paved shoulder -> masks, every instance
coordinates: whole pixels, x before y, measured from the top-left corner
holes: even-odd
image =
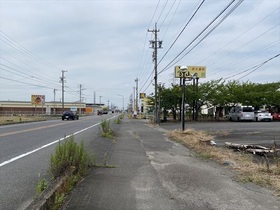
[[[95,168],[89,174],[75,189],[71,195],[64,209],[88,209],[125,210],[148,209],[173,210],[218,209],[255,209],[280,209],[280,203],[269,191],[253,185],[246,185],[240,184],[232,180],[232,173],[219,165],[212,162],[208,162],[194,157],[191,151],[181,145],[169,140],[161,129],[148,125],[144,120],[124,119],[120,126],[109,163],[114,168]]]

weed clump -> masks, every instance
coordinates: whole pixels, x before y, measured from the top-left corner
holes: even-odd
[[[42,180],[38,182],[36,189],[37,193],[40,193],[38,194],[42,193],[46,188],[47,190],[48,184],[48,183],[46,179],[45,178],[43,179]]]
[[[78,144],[74,141],[74,137],[72,136],[67,139],[66,139],[64,143],[59,143],[55,149],[55,153],[51,155],[50,160],[50,171],[54,178],[58,178],[60,176],[65,173],[65,171],[72,169],[75,169],[76,173],[82,176],[85,174],[89,165],[90,160],[89,156],[85,150],[84,147],[83,143]]]
[[[113,131],[111,127],[110,121],[108,120],[102,120],[100,124],[101,136],[104,137],[109,138],[113,138]]]

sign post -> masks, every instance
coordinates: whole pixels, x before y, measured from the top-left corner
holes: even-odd
[[[196,80],[197,92],[198,90],[198,79],[201,78],[206,78],[206,66],[175,66],[175,78],[182,78],[183,82],[182,87],[183,85],[182,94],[182,100],[181,113],[182,131],[186,130],[185,129],[185,83],[187,77],[188,79],[188,81],[194,80],[194,85],[195,87],[195,82]],[[193,106],[193,112],[196,107],[197,109],[197,103],[195,102]],[[194,114],[193,117],[194,119]]]

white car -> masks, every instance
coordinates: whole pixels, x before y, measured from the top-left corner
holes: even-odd
[[[267,112],[269,111],[264,111],[258,110],[260,111],[255,111],[255,121],[272,121],[272,117],[271,113]]]

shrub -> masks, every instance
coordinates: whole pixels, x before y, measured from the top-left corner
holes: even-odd
[[[37,193],[41,193],[48,187],[48,183],[45,178],[43,180],[39,181],[36,188],[37,192]]]
[[[50,171],[52,174],[54,178],[56,178],[62,175],[63,173],[71,168],[75,168],[76,172],[77,173],[81,175],[81,176],[85,174],[90,161],[89,156],[85,150],[84,147],[83,143],[79,144],[76,143],[73,136],[72,136],[67,139],[66,139],[64,143],[59,143],[55,149],[55,153],[51,155],[50,160]]]
[[[121,119],[122,119],[119,115],[119,117],[114,120],[114,121],[116,124],[120,124],[121,123]]]
[[[101,135],[102,137],[113,138],[113,131],[111,127],[110,121],[108,120],[102,120],[100,124]]]

